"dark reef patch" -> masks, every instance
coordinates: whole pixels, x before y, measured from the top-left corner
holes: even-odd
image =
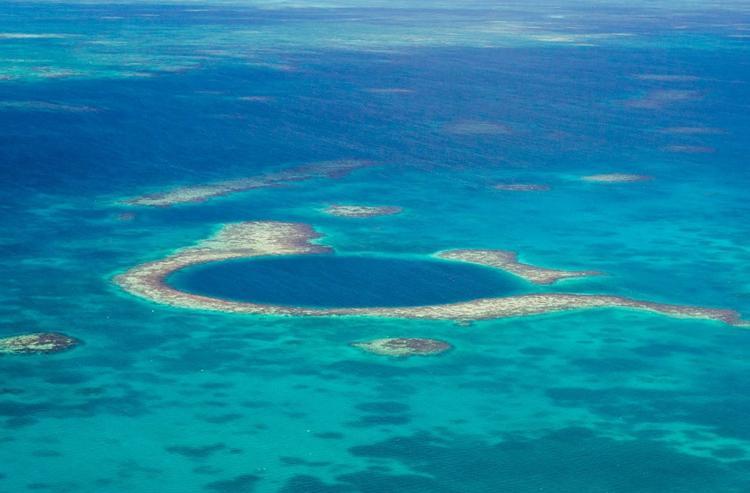
[[[385,364],[368,361],[341,361],[332,363],[326,368],[343,375],[350,376],[356,376],[364,378],[371,377],[379,378],[396,377],[425,374],[429,373],[428,369],[414,366],[410,367]]]
[[[701,458],[676,452],[659,443],[646,440],[618,441],[599,436],[585,428],[568,428],[534,439],[511,438],[495,443],[477,440],[473,438],[425,434],[394,438],[375,444],[354,447],[349,450],[356,457],[395,460],[414,471],[414,475],[391,475],[360,472],[341,476],[337,479],[363,493],[394,491],[405,493],[464,493],[496,493],[503,490],[524,493],[551,491],[558,493],[600,492],[617,493],[692,493],[699,491],[745,492],[750,488],[750,477],[743,468],[708,458]]]
[[[218,443],[216,444],[192,447],[190,446],[173,446],[165,447],[165,450],[170,453],[176,454],[193,459],[204,459],[213,454],[219,451],[226,449],[226,445],[222,443]]]
[[[695,355],[708,354],[707,350],[697,347],[674,344],[652,343],[654,344],[643,345],[632,349],[632,351],[640,356],[651,357],[666,357],[675,354],[688,354]]]
[[[227,414],[207,416],[203,415],[197,417],[203,421],[213,424],[222,424],[238,420],[243,418],[243,415],[239,413],[227,413]]]
[[[364,412],[379,413],[402,413],[409,410],[409,406],[399,402],[393,401],[383,401],[379,402],[369,402],[360,404],[356,406],[357,409]]]
[[[68,372],[64,372],[60,371],[50,375],[45,376],[44,381],[48,383],[55,384],[63,384],[67,385],[80,384],[84,383],[90,380],[90,377],[89,377],[83,373]]]
[[[581,358],[573,360],[573,364],[586,371],[599,374],[641,371],[649,369],[651,366],[649,362],[646,362],[641,359],[629,358],[621,358],[614,357],[610,358]]]
[[[36,491],[52,489],[54,488],[54,484],[40,482],[36,482],[34,483],[30,483],[26,485],[26,489],[32,491]]]
[[[537,356],[544,356],[554,354],[556,351],[552,349],[542,347],[528,346],[530,347],[525,347],[519,350],[519,352],[526,355]]]
[[[33,452],[32,451],[32,456],[37,457],[43,458],[56,457],[61,457],[63,454],[58,451],[52,450],[48,450],[44,449],[46,450],[37,450]]]
[[[351,485],[339,484],[331,485],[324,483],[321,479],[308,475],[298,475],[291,478],[278,493],[349,493],[357,491]]]
[[[603,389],[595,389],[568,387],[564,388],[550,388],[545,393],[557,405],[565,407],[581,407],[607,418],[614,418],[635,422],[680,422],[709,427],[715,433],[729,438],[750,440],[750,422],[746,418],[746,411],[750,405],[750,397],[741,394],[726,396],[722,393],[714,394],[711,389],[697,390],[690,392],[669,391],[656,389],[638,389],[623,387],[614,387]]]
[[[24,389],[19,388],[3,387],[4,388],[0,388],[0,395],[19,395],[25,393]]]
[[[737,459],[743,457],[747,455],[746,451],[740,447],[728,446],[713,451],[712,454],[714,457],[728,459]]]
[[[257,483],[261,478],[259,476],[251,474],[244,474],[228,480],[223,480],[211,482],[205,485],[206,490],[219,493],[249,493],[255,490]]]
[[[371,427],[378,426],[401,425],[405,425],[411,422],[411,417],[407,415],[387,414],[383,415],[368,415],[360,417],[357,421],[346,423],[350,426],[355,427]]]
[[[295,466],[318,467],[322,467],[326,466],[330,464],[330,462],[324,461],[312,461],[305,459],[297,457],[280,457],[279,459],[281,463],[287,466]]]
[[[339,440],[344,438],[344,434],[337,432],[322,432],[321,433],[317,433],[313,436],[315,436],[318,438],[329,440]]]

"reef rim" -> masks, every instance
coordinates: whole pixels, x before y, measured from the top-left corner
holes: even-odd
[[[114,282],[128,293],[154,302],[176,307],[233,313],[297,316],[369,316],[391,318],[436,319],[463,321],[523,316],[589,308],[628,308],[658,313],[674,317],[721,321],[731,325],[747,325],[735,311],[642,301],[618,296],[562,293],[541,293],[491,298],[484,298],[446,304],[400,307],[314,308],[308,308],[226,300],[188,293],[174,288],[164,281],[172,273],[187,266],[230,259],[275,255],[297,255],[326,253],[334,251],[329,247],[311,242],[322,236],[307,224],[266,221],[255,221],[224,225],[216,235],[200,242],[195,246],[182,249],[165,258],[136,266],[114,278]],[[494,267],[513,272],[499,261]]]

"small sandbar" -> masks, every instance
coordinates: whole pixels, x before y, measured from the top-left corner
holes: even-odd
[[[240,101],[250,102],[267,103],[271,102],[276,99],[270,96],[264,96],[256,95],[254,96],[243,96],[236,98]]]
[[[9,337],[0,339],[0,354],[46,354],[59,352],[67,350],[79,344],[79,341],[63,334],[51,332],[44,332],[40,333],[33,333]]]
[[[712,127],[667,127],[659,130],[659,132],[662,133],[677,135],[717,135],[726,133],[726,131],[720,128]]]
[[[653,177],[646,175],[619,173],[611,173],[607,174],[597,174],[580,177],[582,181],[599,183],[626,183],[647,181],[653,179]]]
[[[383,87],[379,88],[368,88],[364,90],[369,93],[378,94],[410,94],[414,92],[413,90],[405,88],[393,87]]]
[[[500,183],[494,185],[493,188],[497,190],[505,191],[518,192],[545,192],[550,190],[552,188],[550,186],[543,184],[521,183]]]
[[[432,305],[400,307],[314,308],[287,306],[227,300],[189,293],[176,289],[164,281],[169,275],[188,266],[233,259],[275,255],[297,255],[331,253],[332,248],[311,242],[321,236],[306,224],[277,222],[246,222],[226,225],[213,236],[191,247],[180,250],[165,258],[137,266],[115,277],[113,281],[128,293],[154,302],[176,307],[229,313],[298,316],[370,316],[377,317],[465,321],[523,316],[581,309],[602,308],[628,308],[653,312],[675,317],[714,320],[734,325],[746,325],[735,311],[640,301],[617,296],[561,293],[542,293],[513,296],[475,299],[463,302]]]
[[[681,145],[669,145],[662,148],[665,151],[673,153],[701,154],[708,154],[716,152],[715,148],[708,146]]]
[[[699,91],[687,90],[664,89],[666,90],[653,90],[648,92],[643,95],[625,101],[625,105],[632,108],[652,110],[661,109],[674,104],[687,102],[697,100],[701,97]]]
[[[54,112],[77,113],[90,113],[100,111],[98,108],[82,105],[76,105],[43,101],[0,101],[0,110],[36,111],[39,112]]]
[[[690,82],[700,80],[700,78],[696,76],[680,74],[637,74],[633,77],[640,80],[656,81],[661,82]]]
[[[212,183],[181,187],[161,193],[143,195],[122,201],[124,205],[161,207],[190,203],[201,202],[214,198],[248,190],[282,186],[286,184],[320,178],[340,178],[358,169],[375,165],[371,162],[352,160],[342,160],[313,163],[255,177],[243,178]]]
[[[519,262],[516,252],[497,250],[474,250],[464,249],[462,250],[451,250],[438,253],[437,257],[448,260],[460,261],[497,268],[513,274],[535,284],[544,285],[553,283],[562,279],[578,278],[602,275],[597,271],[569,271],[545,268]]]
[[[12,40],[35,39],[62,39],[71,37],[72,36],[67,34],[53,33],[32,33],[10,32],[2,32],[0,35],[0,39]]]
[[[440,354],[452,349],[452,346],[446,342],[434,339],[420,338],[383,338],[369,341],[352,343],[351,346],[361,349],[367,352],[379,355],[397,357],[420,356],[427,356]]]
[[[404,210],[400,207],[396,206],[375,206],[353,205],[330,205],[324,209],[324,213],[334,216],[356,218],[360,218],[382,216],[399,214]]]
[[[479,136],[486,135],[503,135],[512,134],[513,132],[509,126],[493,122],[486,121],[463,120],[443,125],[443,130],[448,133],[456,135],[475,135]]]

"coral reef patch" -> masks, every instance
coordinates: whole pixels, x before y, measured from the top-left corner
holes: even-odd
[[[331,205],[324,209],[325,214],[342,217],[351,217],[355,218],[372,217],[387,215],[393,215],[401,213],[403,209],[397,206],[375,206],[353,205]]]
[[[583,181],[603,183],[623,183],[644,181],[651,180],[652,177],[645,175],[618,173],[612,173],[608,174],[598,174],[585,176],[581,178]]]
[[[351,346],[355,347],[374,354],[398,357],[437,355],[453,348],[449,343],[435,339],[419,338],[382,338],[369,341],[352,343]]]
[[[44,354],[60,352],[67,350],[79,344],[79,341],[64,334],[51,332],[43,332],[39,333],[32,333],[9,337],[0,339],[0,354]]]

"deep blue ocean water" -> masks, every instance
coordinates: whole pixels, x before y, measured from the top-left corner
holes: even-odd
[[[506,274],[487,268],[454,262],[425,259],[411,259],[323,255],[258,259],[220,262],[202,265],[177,271],[168,280],[169,284],[181,290],[197,294],[224,299],[291,306],[333,307],[414,306],[457,302],[480,298],[506,296],[522,291],[523,283]]]
[[[0,335],[60,330],[85,342],[72,351],[55,355],[0,357],[0,492],[246,492],[564,493],[742,493],[750,491],[750,332],[718,323],[675,319],[627,310],[597,310],[478,322],[466,327],[443,321],[236,316],[169,308],[130,297],[111,283],[113,275],[208,237],[220,224],[248,220],[298,221],[313,225],[339,256],[414,257],[452,248],[494,248],[517,251],[523,261],[556,268],[601,270],[606,276],[568,281],[545,289],[568,292],[608,293],[656,301],[735,309],[750,318],[749,151],[750,13],[745,2],[577,3],[468,2],[456,4],[341,2],[296,5],[288,3],[204,4],[1,3],[0,8]],[[119,200],[171,187],[251,176],[312,162],[357,158],[380,164],[339,179],[310,180],[171,208],[124,208]],[[434,337],[456,348],[442,357],[391,359],[360,352],[349,343],[380,337]],[[401,215],[364,219],[330,217],[319,211],[336,202],[403,206]],[[580,176],[613,172],[648,174],[652,181],[606,185],[579,181]],[[526,193],[495,190],[496,183],[546,183],[550,191]]]

